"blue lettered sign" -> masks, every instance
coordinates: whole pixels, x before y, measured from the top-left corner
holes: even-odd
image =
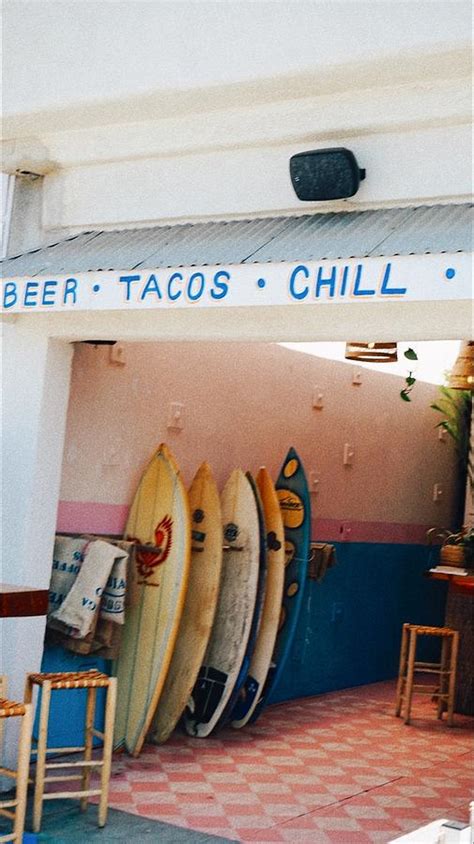
[[[2,281],[2,310],[6,313],[23,313],[175,308],[202,308],[314,304],[403,301],[471,300],[471,257],[466,253],[398,256],[390,258],[368,258],[331,261],[192,267],[127,271],[96,272],[28,278],[7,278]]]

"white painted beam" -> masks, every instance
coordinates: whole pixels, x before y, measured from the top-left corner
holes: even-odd
[[[345,138],[382,132],[423,128],[471,122],[471,75],[459,78],[427,79],[398,86],[388,85],[366,89],[351,88],[340,92],[314,95],[314,90],[306,96],[280,98],[259,102],[251,99],[240,107],[226,107],[179,116],[130,122],[125,109],[120,126],[115,122],[108,125],[90,126],[85,118],[82,128],[71,128],[65,114],[58,131],[41,133],[41,144],[49,161],[54,161],[57,167],[65,168],[124,160],[141,159],[289,143],[314,144],[335,136]],[[8,162],[14,158],[15,149],[11,142],[5,141],[5,157]],[[17,144],[19,160],[27,143]]]
[[[72,341],[103,339],[131,341],[184,340],[227,340],[277,342],[346,341],[350,339],[362,341],[393,341],[470,339],[472,332],[472,303],[469,299],[460,301],[365,303],[355,306],[351,304],[311,305],[259,307],[242,307],[173,311],[169,310],[91,312],[29,315],[5,318],[9,322],[21,325],[34,325],[46,335]]]
[[[46,229],[78,231],[94,228],[124,228],[147,224],[211,218],[224,219],[317,211],[336,211],[448,201],[453,197],[459,201],[468,199],[471,191],[471,134],[469,125],[456,125],[408,132],[389,132],[372,135],[355,135],[349,139],[334,136],[323,143],[305,143],[304,148],[349,145],[361,166],[367,169],[367,176],[356,196],[349,200],[326,203],[303,203],[296,198],[289,176],[289,157],[302,149],[301,144],[274,145],[170,157],[152,158],[72,168],[44,177],[43,225]]]

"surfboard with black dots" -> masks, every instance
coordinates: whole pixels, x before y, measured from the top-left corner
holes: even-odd
[[[285,567],[284,586],[279,625],[270,667],[261,697],[249,722],[255,722],[268,701],[271,694],[276,687],[284,671],[294,639],[297,624],[302,605],[309,558],[311,534],[311,518],[310,497],[305,472],[300,459],[294,448],[290,448],[275,486],[283,519],[285,542]]]
[[[267,535],[263,503],[256,483],[251,473],[247,472],[246,477],[249,482],[253,492],[257,508],[259,528],[259,552],[257,589],[255,605],[250,632],[247,645],[236,681],[230,697],[217,725],[218,729],[224,726],[232,719],[235,708],[240,696],[247,697],[253,687],[253,678],[249,676],[251,663],[257,643],[257,638],[261,627],[262,613],[266,588],[268,555],[267,548]]]
[[[251,630],[256,600],[259,568],[259,528],[257,507],[251,485],[241,469],[235,469],[226,484],[221,497],[224,540],[224,548],[219,595],[212,631],[206,653],[184,717],[185,728],[190,736],[207,737],[217,724],[225,708],[235,686],[246,650]]]
[[[257,485],[263,509],[265,528],[265,544],[267,559],[267,571],[264,601],[257,638],[245,684],[240,691],[232,716],[232,727],[242,728],[250,719],[262,693],[269,669],[277,635],[283,596],[285,564],[284,529],[279,502],[274,485],[266,468],[262,467],[257,476]]]

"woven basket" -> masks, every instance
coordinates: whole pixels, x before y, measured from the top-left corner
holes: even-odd
[[[443,545],[440,550],[440,560],[441,564],[449,566],[463,566],[465,563],[465,551],[463,545]]]

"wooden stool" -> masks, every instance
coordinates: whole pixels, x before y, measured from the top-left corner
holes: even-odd
[[[43,801],[64,798],[80,798],[81,811],[86,811],[89,797],[100,796],[98,814],[98,826],[103,827],[107,820],[108,797],[112,757],[114,724],[116,700],[116,679],[94,670],[80,672],[34,673],[27,676],[25,691],[25,701],[31,703],[34,685],[42,688],[39,728],[39,736],[36,747],[31,750],[37,755],[37,762],[34,789],[33,832],[39,832],[41,827]],[[85,745],[80,747],[52,748],[47,746],[49,713],[51,692],[55,690],[70,690],[73,689],[88,689],[85,722]],[[97,688],[106,688],[105,724],[103,733],[94,728],[94,720]],[[44,792],[45,783],[81,780],[81,789],[77,791]],[[72,762],[47,762],[47,753],[61,754],[75,752],[84,752],[83,760]],[[45,775],[48,769],[74,768],[79,767],[83,769],[82,773],[49,777]],[[103,740],[103,754],[101,760],[92,760],[93,738],[97,737]],[[101,768],[101,781],[99,789],[91,789],[89,785],[91,770],[95,768]]]
[[[438,718],[442,718],[443,711],[447,708],[447,722],[449,726],[453,726],[453,717],[455,690],[457,656],[459,640],[459,632],[450,628],[424,626],[405,623],[403,626],[398,680],[396,698],[396,716],[400,716],[403,704],[405,700],[405,723],[409,724],[413,692],[435,696],[438,702],[437,713]],[[417,636],[435,636],[442,638],[441,658],[439,663],[416,662]],[[414,684],[414,672],[439,675],[439,684],[434,687],[426,684]]]
[[[16,794],[14,799],[0,800],[0,815],[9,818],[13,823],[13,829],[12,833],[0,837],[0,842],[15,842],[21,844],[23,837],[27,797],[28,777],[31,741],[32,719],[32,709],[31,705],[12,701],[3,696],[6,692],[6,684],[3,676],[0,680],[0,717],[3,727],[3,719],[14,717],[21,717],[21,723],[18,754],[17,770],[4,767],[0,767],[0,775],[14,779],[16,783]]]

